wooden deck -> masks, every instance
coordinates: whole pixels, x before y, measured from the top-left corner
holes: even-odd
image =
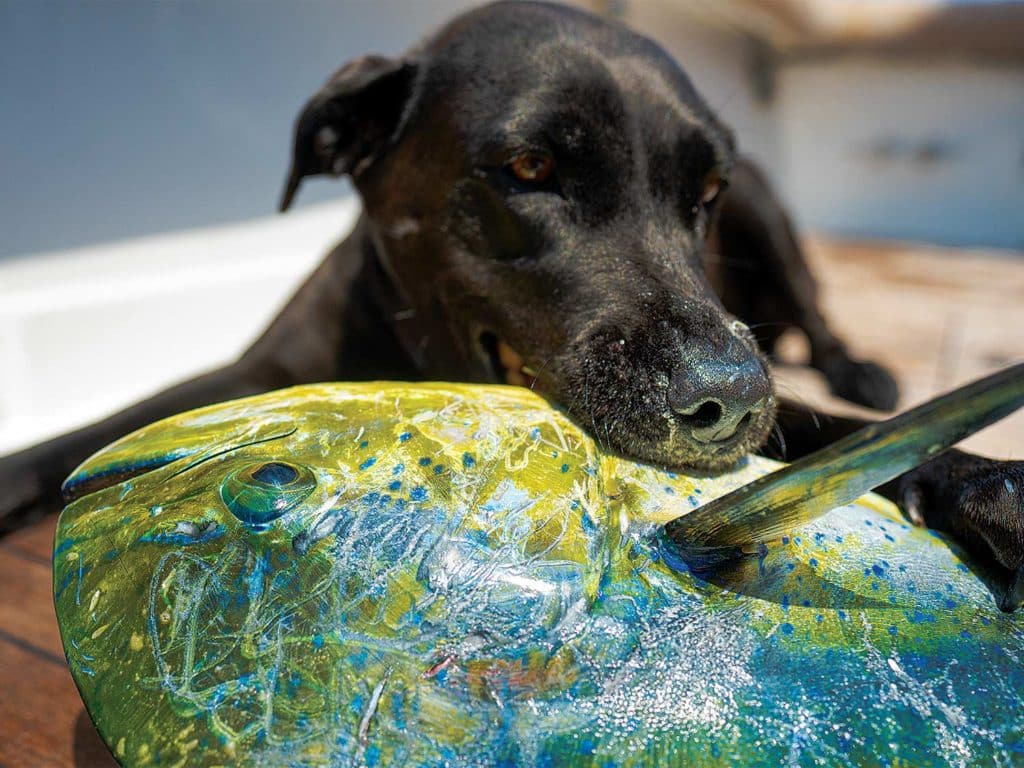
[[[1024,357],[1024,258],[963,251],[946,251],[920,247],[842,244],[812,240],[810,254],[823,289],[824,306],[835,327],[858,354],[887,364],[897,373],[904,392],[904,406]],[[63,766],[103,766],[114,765],[88,719],[66,667],[52,607],[50,556],[55,517],[0,541],[0,768]],[[968,444],[974,449],[1001,458],[1024,458],[1024,414],[1018,414],[974,437]],[[811,404],[837,404],[826,395],[819,376],[807,370],[786,366],[779,372],[782,389],[799,391]],[[786,346],[791,355],[799,355],[800,343],[796,340]]]
[[[856,355],[883,363],[895,373],[901,387],[901,410],[1014,362],[1024,361],[1024,254],[945,249],[901,244],[852,244],[809,239],[807,253],[821,290],[821,301],[831,325]],[[996,458],[1024,459],[1024,412],[1019,413],[963,442],[963,447]],[[858,412],[843,401],[829,398],[820,375],[805,368],[778,366],[779,389],[836,412]],[[799,354],[801,343],[785,344],[785,350]]]
[[[51,586],[51,554],[56,515],[0,541],[0,692],[0,767],[47,768],[51,766],[103,767],[116,765],[99,738],[85,711],[66,665],[54,613]]]

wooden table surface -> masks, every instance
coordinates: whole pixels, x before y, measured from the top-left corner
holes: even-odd
[[[910,405],[938,392],[1024,357],[1024,257],[901,245],[849,244],[811,240],[810,257],[822,288],[823,304],[832,323],[858,354],[884,362],[897,373],[904,392],[903,405]],[[62,766],[97,767],[115,765],[89,721],[66,666],[54,614],[51,589],[51,549],[56,517],[52,517],[0,540],[0,768]],[[1001,458],[1024,458],[1024,414],[1018,414],[972,438],[970,448]],[[796,390],[811,403],[842,406],[829,398],[817,374],[795,366],[783,366],[779,375],[783,391]],[[796,338],[787,345],[788,355],[799,356],[801,343]]]
[[[53,607],[51,558],[53,537],[56,515],[0,540],[0,766],[34,768],[74,766],[85,768],[117,765],[100,740],[86,713],[65,662]]]

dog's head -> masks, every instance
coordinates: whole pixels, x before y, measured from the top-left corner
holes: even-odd
[[[760,444],[770,428],[774,410],[769,377],[749,330],[725,312],[702,273],[700,258],[716,202],[726,182],[733,154],[733,142],[677,65],[656,44],[621,27],[567,8],[531,3],[500,3],[463,15],[401,60],[367,57],[342,68],[307,105],[297,123],[293,168],[282,205],[286,207],[304,175],[350,174],[363,199],[380,267],[398,296],[397,332],[426,377],[529,384],[564,405],[600,442],[627,454],[669,465],[720,467]]]

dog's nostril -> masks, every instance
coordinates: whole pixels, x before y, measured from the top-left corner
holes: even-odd
[[[707,428],[716,424],[721,420],[723,413],[722,406],[717,402],[713,400],[708,400],[701,403],[691,414],[680,413],[680,416],[683,421],[696,428]]]
[[[706,398],[689,407],[673,406],[678,422],[687,429],[689,437],[698,443],[707,444],[723,442],[747,431],[757,416],[767,405],[767,399],[762,399],[753,403],[743,404],[736,402],[725,405],[717,399]]]
[[[690,436],[699,443],[716,443],[728,440],[748,429],[756,413],[760,412],[760,407],[749,410],[733,408],[728,411],[715,401],[701,405],[692,415],[680,414],[680,420],[689,428]]]

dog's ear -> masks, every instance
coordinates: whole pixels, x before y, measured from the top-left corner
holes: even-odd
[[[371,163],[379,151],[385,147],[396,131],[411,93],[416,70],[414,63],[378,56],[366,56],[350,62],[332,76],[328,81],[307,103],[296,121],[292,163],[278,210],[283,211],[289,207],[302,179],[307,176],[326,174],[337,176],[349,174],[355,177]]]

